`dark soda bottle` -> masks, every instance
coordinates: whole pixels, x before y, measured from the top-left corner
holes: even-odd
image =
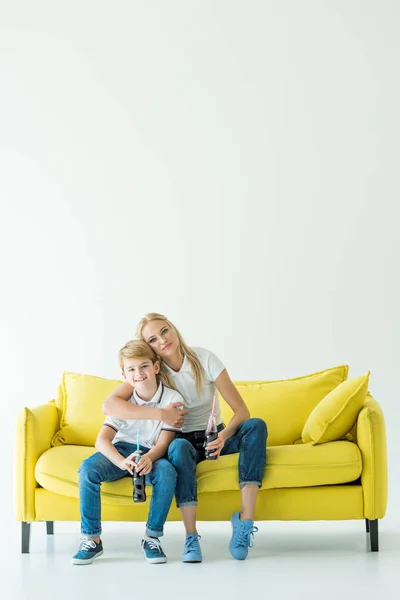
[[[211,418],[206,430],[205,437],[204,448],[211,442],[217,439],[218,435],[218,432],[215,420],[215,418]],[[216,460],[218,456],[212,456],[211,453],[216,451],[215,449],[209,450],[205,449],[205,458],[208,460]]]
[[[135,503],[144,502],[146,501],[145,480],[145,475],[138,475],[136,469],[135,469],[133,477],[133,500]],[[137,457],[136,462],[139,462],[140,458],[141,457]]]

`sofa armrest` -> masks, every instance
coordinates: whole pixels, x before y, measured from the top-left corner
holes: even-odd
[[[356,432],[357,432],[357,444],[361,452],[363,465],[361,479],[364,498],[364,517],[370,520],[383,518],[386,512],[388,491],[388,481],[386,435],[385,421],[381,407],[372,396],[368,394],[364,405],[358,416]]]
[[[18,415],[16,424],[15,441],[14,486],[14,500],[15,512],[17,520],[30,522],[35,520],[35,491],[37,484],[35,477],[35,469],[37,461],[44,452],[51,447],[51,441],[59,426],[58,410],[53,400],[48,403],[30,409],[25,407]]]

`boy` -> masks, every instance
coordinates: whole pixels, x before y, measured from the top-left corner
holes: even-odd
[[[146,482],[153,486],[145,534],[140,545],[148,563],[165,563],[167,559],[158,538],[163,535],[163,529],[175,491],[177,474],[174,467],[164,457],[177,429],[166,425],[158,419],[124,420],[107,417],[94,445],[98,451],[83,462],[79,470],[79,486],[81,521],[81,532],[84,537],[77,552],[72,559],[72,564],[91,564],[94,559],[103,554],[103,548],[101,540],[101,507],[100,488],[102,482],[115,481],[133,474],[135,468],[138,475],[146,475]],[[134,405],[145,405],[155,411],[155,417],[162,415],[162,409],[171,403],[183,402],[182,395],[170,388],[171,382],[166,374],[160,371],[160,363],[152,349],[144,341],[134,340],[127,343],[119,352],[119,360],[123,377],[132,387],[132,395],[129,401]],[[137,432],[140,436],[140,460],[135,464]]]

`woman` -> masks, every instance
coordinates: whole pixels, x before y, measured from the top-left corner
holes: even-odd
[[[231,517],[233,533],[229,546],[230,555],[239,560],[245,559],[257,528],[254,524],[256,497],[261,486],[266,459],[266,445],[267,431],[265,422],[260,419],[251,419],[247,407],[231,380],[222,362],[211,352],[202,348],[189,348],[175,326],[163,314],[149,313],[141,320],[137,329],[137,337],[146,341],[162,361],[162,366],[171,378],[176,389],[184,398],[188,412],[185,416],[182,432],[171,443],[168,450],[168,458],[177,470],[176,502],[181,512],[186,532],[185,547],[182,562],[201,562],[202,558],[196,523],[197,489],[196,476],[196,463],[204,459],[204,437],[216,388],[234,412],[233,417],[226,426],[222,422],[219,401],[215,412],[218,429],[218,438],[207,446],[216,457],[239,452],[239,478],[242,508]],[[123,383],[108,397],[103,406],[104,413],[122,419],[138,418],[137,413],[133,414],[127,401],[133,390]]]

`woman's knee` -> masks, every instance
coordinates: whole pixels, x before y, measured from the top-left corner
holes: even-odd
[[[263,437],[267,437],[267,427],[266,423],[263,419],[257,418],[250,418],[243,423],[247,432]]]
[[[173,440],[169,446],[168,451],[168,458],[174,466],[175,465],[188,464],[188,462],[192,462],[196,463],[196,453],[194,448],[191,443],[187,440],[183,438],[178,438]]]

